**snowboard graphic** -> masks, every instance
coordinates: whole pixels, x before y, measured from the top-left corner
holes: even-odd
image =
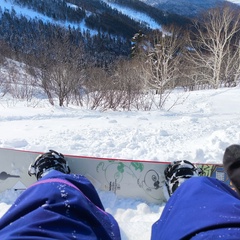
[[[138,198],[151,203],[160,203],[166,200],[165,199],[163,191],[164,181],[164,171],[170,162],[166,162],[135,160],[115,159],[88,157],[84,156],[66,155],[63,153],[69,164],[71,171],[71,173],[83,175],[89,179],[96,188],[98,190],[114,192],[117,196],[129,198]],[[36,178],[34,176],[30,177],[27,172],[29,166],[36,157],[42,153],[38,152],[10,149],[0,148],[0,192],[12,189],[16,191],[20,191],[24,190],[32,184],[36,182]],[[216,178],[225,183],[231,186],[231,184],[224,170],[222,165],[208,164],[194,164],[203,169],[203,175]]]

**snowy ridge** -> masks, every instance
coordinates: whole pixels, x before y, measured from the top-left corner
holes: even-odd
[[[229,1],[223,0],[200,0],[202,1],[196,0],[177,0],[179,1],[171,0],[140,0],[145,3],[158,8],[165,11],[191,17],[202,12],[207,10],[208,9],[217,6],[220,2],[220,4],[226,2],[232,3],[240,5],[240,0],[227,0]]]
[[[31,9],[24,7],[24,8],[12,3],[12,1],[10,0],[5,0],[1,2],[1,4],[0,9],[1,7],[4,12],[6,10],[11,11],[13,8],[19,16],[24,16],[28,18],[29,19],[38,19],[43,21],[44,22],[50,22],[67,28],[69,26],[77,29],[78,28],[82,31],[84,31],[89,30],[92,35],[97,34],[96,30],[89,29],[86,25],[84,20],[80,23],[74,23],[54,20],[46,16]],[[110,3],[106,0],[102,0],[112,8],[115,9],[134,20],[137,21],[144,23],[149,27],[153,29],[160,29],[161,27],[160,25],[155,22],[152,18],[147,15],[143,13],[141,13],[129,8],[123,7],[117,4],[111,3]],[[70,6],[74,8],[77,8],[77,6],[69,3],[69,7]]]
[[[97,31],[95,30],[90,29],[86,27],[84,19],[81,23],[74,23],[61,21],[57,21],[33,10],[25,7],[21,7],[15,4],[13,4],[10,0],[6,0],[2,2],[0,8],[2,8],[3,11],[8,10],[8,11],[15,10],[16,13],[20,16],[24,16],[29,19],[36,19],[41,20],[45,23],[50,23],[58,25],[66,28],[70,26],[70,27],[78,29],[76,28],[78,28],[82,31],[84,31],[89,30],[92,35],[98,34],[97,33]]]
[[[152,29],[161,29],[161,25],[160,25],[153,19],[147,15],[143,13],[135,11],[133,9],[121,6],[121,5],[110,2],[107,0],[101,0],[110,6],[111,8],[116,9],[123,14],[128,16],[136,21],[143,23],[145,23]]]

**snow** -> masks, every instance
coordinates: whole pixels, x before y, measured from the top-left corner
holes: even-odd
[[[0,9],[1,7],[3,11],[10,11],[14,10],[17,14],[19,16],[24,16],[29,19],[37,19],[41,20],[46,23],[50,22],[51,23],[56,24],[63,27],[69,27],[69,26],[76,29],[80,29],[82,31],[89,31],[91,35],[97,35],[98,33],[96,30],[90,29],[86,26],[85,21],[85,20],[79,23],[73,23],[66,21],[57,21],[50,18],[44,15],[26,7],[23,7],[16,4],[13,4],[11,0],[0,0],[1,4]],[[133,19],[140,22],[144,23],[148,26],[153,29],[161,29],[161,26],[155,22],[152,18],[147,15],[146,14],[135,11],[129,8],[123,7],[120,5],[109,3],[105,0],[104,0],[111,8],[116,9],[120,12]],[[69,6],[76,9],[77,7],[76,5],[68,3]]]
[[[76,29],[80,29],[82,31],[89,31],[91,35],[96,35],[99,33],[95,30],[89,29],[86,25],[84,20],[78,23],[73,23],[66,21],[60,21],[52,20],[54,19],[48,17],[43,14],[37,12],[32,9],[25,7],[20,6],[16,4],[14,4],[9,0],[2,0],[0,8],[2,8],[3,11],[10,11],[14,10],[16,12],[17,16],[24,16],[28,19],[42,20],[45,23],[50,23],[58,25],[62,27],[68,28],[69,26]],[[74,5],[72,4],[71,5],[74,9]]]
[[[181,95],[184,101],[174,106],[170,111],[162,110],[121,112],[122,111],[93,111],[74,106],[63,107],[51,106],[47,100],[34,99],[30,102],[16,100],[6,96],[0,98],[0,147],[4,147],[38,151],[45,151],[53,149],[64,154],[70,154],[103,157],[166,161],[185,159],[195,162],[212,163],[221,163],[223,153],[226,147],[234,143],[240,143],[240,124],[239,120],[240,112],[240,86],[233,88],[226,88],[183,93],[179,91],[173,92],[169,101],[174,101],[174,97]],[[118,198],[112,193],[98,192],[107,211],[113,215],[120,225],[122,238],[128,240],[141,240],[150,239],[151,229],[152,224],[160,217],[165,203],[151,204],[138,199],[130,199]],[[17,196],[15,192],[7,191],[0,194],[0,217],[4,214],[13,203]],[[172,104],[169,102],[167,108]]]
[[[163,110],[121,112],[106,111],[108,112],[92,111],[74,106],[62,108],[50,106],[47,100],[34,99],[30,102],[16,100],[6,96],[0,98],[0,147],[39,151],[46,151],[53,149],[64,154],[70,154],[103,157],[150,160],[167,161],[186,159],[193,162],[214,163],[221,163],[224,150],[229,144],[240,143],[240,124],[239,120],[240,112],[240,86],[233,88],[226,88],[215,90],[209,90],[186,93],[183,96],[184,102],[167,111],[168,106]],[[165,203],[151,204],[138,199],[131,199],[117,198],[113,193],[99,192],[100,197],[107,211],[111,213],[119,223],[123,240],[141,240],[150,239],[152,224],[161,216]],[[30,9],[13,6],[9,0],[1,1],[2,9],[14,9],[19,14],[32,18],[37,18],[50,23],[52,20]],[[18,196],[13,190],[0,193],[0,217],[8,210]],[[153,28],[161,27],[145,15],[139,15],[125,8],[120,9],[124,14],[133,16],[146,22]],[[70,25],[82,29],[86,28],[83,22],[78,25]],[[174,97],[183,93],[175,92],[170,100],[174,101]],[[69,22],[55,22],[68,27]],[[240,1],[234,0],[232,2],[240,3]],[[119,6],[114,6],[120,10]]]
[[[136,11],[130,8],[123,6],[122,5],[111,2],[110,2],[107,0],[101,0],[104,2],[109,5],[112,9],[116,9],[117,10],[123,14],[130,17],[130,18],[139,22],[144,23],[152,29],[161,29],[161,25],[157,23],[154,19],[150,17],[146,14],[141,12]]]

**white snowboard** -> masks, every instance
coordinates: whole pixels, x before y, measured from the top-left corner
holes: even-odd
[[[155,203],[160,203],[165,200],[162,189],[164,184],[164,176],[163,171],[169,163],[164,163],[149,161],[110,159],[68,155],[64,155],[69,164],[72,173],[83,175],[89,179],[97,189],[105,191],[110,191],[119,196],[137,198]],[[30,177],[27,172],[29,166],[36,157],[42,153],[38,152],[26,151],[0,148],[0,192],[10,189],[20,190],[24,190],[37,180],[34,176]]]
[[[83,175],[89,179],[98,190],[109,191],[113,192],[118,196],[129,198],[138,198],[151,203],[162,203],[165,199],[163,191],[164,187],[164,169],[168,166],[169,162],[131,160],[99,158],[80,156],[66,155],[63,153],[69,164],[72,173]],[[30,177],[27,172],[29,166],[36,157],[42,153],[38,152],[0,148],[0,192],[10,189],[18,191],[24,190],[37,180],[34,176]],[[214,177],[231,186],[231,184],[221,164],[199,164],[196,166],[202,168],[204,176]]]

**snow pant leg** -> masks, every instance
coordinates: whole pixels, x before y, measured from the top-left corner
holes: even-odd
[[[56,178],[61,179],[63,179],[71,183],[72,184],[82,192],[90,201],[103,210],[104,210],[104,208],[98,194],[96,190],[90,181],[85,177],[81,175],[73,174],[64,174],[60,172],[56,171],[51,171],[40,180],[52,179]]]
[[[159,239],[163,240],[166,239],[188,239],[200,232],[204,232],[210,230],[231,227],[240,228],[240,200],[238,194],[225,184],[216,179],[205,177],[192,177],[181,185],[174,193],[167,203],[160,218],[152,227],[152,240]]]
[[[0,239],[85,239],[120,239],[120,233],[118,225],[114,218],[109,213],[105,212],[101,202],[96,191],[90,182],[82,176],[64,174],[57,171],[52,171],[35,184],[30,187],[21,195],[7,212],[0,220]]]

